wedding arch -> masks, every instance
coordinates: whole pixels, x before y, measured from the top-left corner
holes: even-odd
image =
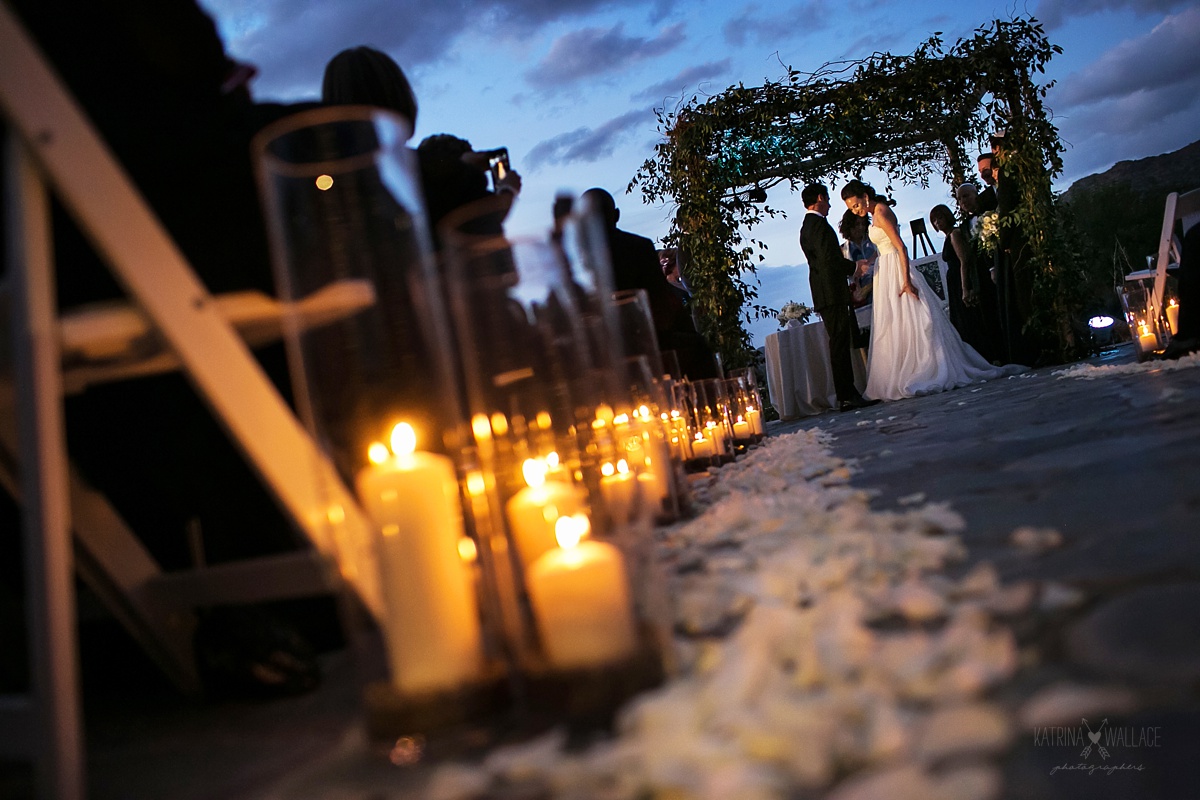
[[[1054,82],[1038,83],[1034,78],[1061,48],[1049,42],[1041,25],[1033,17],[992,21],[947,49],[939,31],[908,56],[877,52],[864,60],[827,63],[811,74],[788,67],[783,79],[755,87],[733,86],[718,95],[693,98],[672,111],[657,111],[662,140],[628,185],[627,192],[638,188],[648,203],[674,203],[675,213],[667,243],[683,250],[705,333],[729,365],[745,365],[754,357],[743,323],[746,306],[758,317],[772,311],[758,303],[757,290],[749,280],[767,245],[749,235],[754,226],[783,212],[765,205],[766,188],[787,181],[794,190],[810,182],[831,182],[876,167],[892,182],[928,186],[931,174],[955,186],[974,172],[974,156],[999,129],[1006,133],[1001,168],[1024,190],[1018,208],[1005,223],[1020,226],[1031,247],[1038,300],[1032,323],[1069,346],[1070,332],[1061,325],[1071,301],[1071,277],[1063,273],[1070,258],[1054,258],[1055,200],[1050,183],[1061,171],[1063,146],[1043,99]]]

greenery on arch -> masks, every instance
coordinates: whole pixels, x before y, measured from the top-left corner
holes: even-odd
[[[870,167],[882,171],[890,182],[927,186],[932,176],[956,186],[974,172],[974,155],[998,129],[1006,131],[1001,170],[1022,190],[1019,205],[1003,224],[1019,226],[1029,246],[1039,297],[1032,324],[1061,359],[1074,347],[1071,333],[1062,323],[1077,302],[1072,289],[1077,263],[1059,251],[1051,180],[1061,172],[1063,146],[1043,100],[1052,84],[1033,80],[1061,48],[1049,42],[1040,24],[1032,18],[993,21],[948,48],[938,32],[909,55],[878,53],[860,61],[828,63],[811,74],[789,67],[784,78],[751,88],[740,84],[708,98],[695,97],[674,111],[658,110],[659,129],[665,136],[628,185],[650,203],[674,203],[675,214],[667,243],[684,251],[688,279],[694,291],[706,335],[730,366],[747,365],[754,356],[743,323],[743,306],[759,317],[774,312],[760,304],[751,278],[766,246],[750,234],[756,225],[783,212],[759,202],[762,190],[785,181],[795,190],[810,182],[835,183],[837,178],[857,176]]]

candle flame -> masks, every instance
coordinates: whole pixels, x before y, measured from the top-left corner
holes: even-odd
[[[601,468],[601,472],[603,476],[607,477],[611,476],[615,474],[616,470],[615,466],[610,462],[605,462]]]
[[[606,404],[602,404],[597,408],[596,419],[606,424],[612,422],[614,418],[614,412],[612,408]]]
[[[649,408],[645,405],[641,405],[638,409],[638,415],[644,419],[648,419],[651,413]]]
[[[473,539],[467,536],[464,536],[459,539],[457,548],[461,559],[465,562],[472,563],[477,559],[477,547]]]
[[[538,488],[544,485],[546,479],[547,465],[544,460],[531,458],[524,461],[522,465],[522,472],[525,482],[532,488]]]
[[[486,487],[485,479],[481,471],[472,471],[467,476],[466,483],[468,495],[472,497],[477,497],[483,494]]]
[[[579,513],[574,515],[559,517],[555,523],[555,538],[561,548],[568,549],[575,547],[590,531],[590,522],[585,514]]]
[[[614,417],[613,422],[615,425],[628,424],[629,420],[630,419],[628,415],[623,413]]]
[[[398,455],[408,455],[414,452],[416,448],[416,434],[412,425],[406,422],[400,422],[392,430],[390,439],[392,452]]]
[[[495,412],[491,418],[491,427],[497,436],[504,436],[508,430],[508,422],[506,417],[500,412]]]
[[[539,411],[536,416],[536,422],[539,427],[544,430],[547,430],[551,427],[552,421],[550,414],[546,411]]]
[[[322,191],[325,191],[331,188],[334,183],[333,179],[330,175],[322,174],[316,178],[315,184],[318,189]]]
[[[617,463],[617,472],[621,474],[625,474],[629,472],[629,465],[625,459],[620,459]]]
[[[373,442],[368,449],[368,458],[371,463],[378,465],[383,463],[387,460],[389,453],[387,446],[380,442]]]
[[[552,451],[546,455],[545,461],[549,469],[553,470],[558,468],[560,464],[560,457],[556,451]]]
[[[472,417],[471,424],[473,433],[477,441],[484,441],[491,438],[491,429],[489,421],[486,415],[482,414],[478,414]]]

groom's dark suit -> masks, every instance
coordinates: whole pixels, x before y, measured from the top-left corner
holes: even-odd
[[[810,285],[815,309],[822,316],[829,338],[830,361],[836,394],[840,403],[858,399],[860,395],[854,384],[851,351],[855,323],[852,308],[852,297],[847,281],[857,268],[855,262],[844,257],[833,229],[825,217],[813,210],[805,214],[800,231],[800,244],[809,265]]]

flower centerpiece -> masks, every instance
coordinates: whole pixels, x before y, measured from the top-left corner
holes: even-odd
[[[783,305],[777,316],[780,327],[787,327],[790,322],[794,321],[798,324],[803,324],[811,317],[813,310],[807,305],[793,301],[789,301]]]
[[[1000,231],[1000,220],[998,212],[994,210],[986,212],[980,216],[973,232],[975,244],[983,254],[993,254],[999,245]]]

